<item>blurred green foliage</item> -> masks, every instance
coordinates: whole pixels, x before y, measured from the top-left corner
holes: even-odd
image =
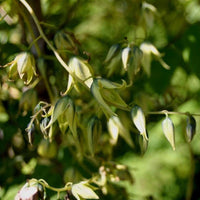
[[[111,106],[112,111],[120,115],[123,123],[130,127],[134,148],[131,148],[120,136],[116,146],[110,144],[106,118],[90,93],[79,83],[70,91],[70,95],[76,107],[75,111],[78,117],[78,132],[84,134],[89,120],[94,115],[98,115],[102,124],[101,138],[96,151],[97,160],[86,156],[80,162],[69,128],[64,129],[68,134],[61,134],[58,123],[54,125],[54,138],[57,150],[56,155],[51,158],[42,157],[38,152],[38,146],[43,138],[39,125],[40,118],[36,123],[33,145],[29,144],[26,129],[35,107],[39,101],[44,101],[54,104],[60,97],[60,93],[64,92],[68,86],[68,73],[58,62],[48,46],[40,38],[35,46],[33,40],[38,38],[38,32],[29,14],[18,0],[0,1],[0,67],[0,120],[0,199],[7,200],[13,199],[28,178],[45,179],[50,185],[61,187],[66,183],[71,181],[77,183],[99,172],[101,165],[109,165],[110,161],[127,165],[134,180],[126,180],[131,179],[129,175],[122,174],[122,180],[117,183],[110,181],[107,187],[108,192],[96,191],[101,199],[130,199],[145,200],[149,199],[162,200],[200,199],[199,187],[200,183],[200,141],[200,117],[196,117],[196,134],[192,142],[188,144],[185,139],[186,127],[186,116],[180,115],[170,116],[175,125],[176,151],[173,152],[167,140],[163,135],[161,125],[164,115],[149,115],[148,112],[153,111],[168,110],[181,112],[200,113],[200,60],[199,56],[200,40],[200,0],[180,0],[176,1],[164,0],[160,1],[152,0],[145,2],[141,0],[106,0],[102,1],[92,0],[85,1],[81,0],[47,0],[27,1],[34,9],[42,27],[47,37],[56,48],[66,63],[72,56],[80,56],[91,66],[95,77],[102,77],[120,84],[122,79],[129,83],[129,77],[123,68],[121,58],[116,61],[116,68],[109,74],[109,63],[104,61],[112,44],[121,44],[123,48],[127,47],[127,43],[138,46],[147,41],[154,45],[160,52],[164,61],[170,66],[170,70],[164,69],[156,56],[152,58],[150,76],[142,69],[134,76],[132,85],[124,90],[119,90],[120,95],[127,104],[131,106],[135,104],[139,105],[145,111],[149,141],[147,152],[141,156],[138,132],[129,120],[131,114],[121,110],[115,106]],[[30,51],[35,57],[38,77],[36,76],[30,85],[26,86],[21,79],[9,80],[9,68],[3,66],[14,60],[15,56],[24,51]],[[58,47],[55,35],[61,32],[65,33],[64,40],[68,40],[63,49]],[[52,199],[58,199],[54,192],[48,190],[48,196]],[[83,136],[79,134],[80,144],[85,145]],[[153,6],[157,11],[148,10],[149,5]],[[39,55],[36,47],[38,44],[41,55]],[[49,87],[52,93],[53,99],[49,93]],[[64,199],[65,194],[61,194]]]

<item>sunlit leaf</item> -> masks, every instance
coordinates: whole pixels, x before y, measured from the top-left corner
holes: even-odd
[[[99,199],[99,198],[96,193],[92,190],[86,182],[80,182],[80,183],[72,185],[72,190],[71,190],[73,195],[77,200],[81,200],[81,198],[88,199]]]

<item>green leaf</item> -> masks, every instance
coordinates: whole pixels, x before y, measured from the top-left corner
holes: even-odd
[[[102,88],[101,90],[100,90],[103,97],[105,101],[112,105],[117,107],[118,108],[125,109],[125,111],[128,107],[128,106],[124,101],[116,90],[111,90]]]
[[[78,200],[80,200],[80,197],[86,199],[99,199],[99,198],[95,192],[88,186],[87,182],[80,182],[80,183],[72,185],[72,190],[71,190],[74,197]]]
[[[103,78],[96,78],[96,81],[97,79],[99,85],[103,88],[110,89],[123,89],[127,87],[127,85],[125,81],[123,80],[122,79],[122,84],[116,83]]]
[[[50,121],[51,124],[55,122],[62,113],[69,107],[72,100],[67,96],[65,96],[61,98],[56,102],[53,112],[51,119],[51,123]]]
[[[94,80],[91,87],[91,91],[93,95],[97,101],[100,105],[102,109],[105,113],[106,114],[110,115],[108,116],[116,115],[107,104],[102,97],[100,90],[100,88],[98,84],[98,79],[94,79]]]
[[[175,149],[175,134],[174,125],[171,119],[167,116],[166,117],[163,121],[162,124],[162,128],[165,136],[171,145],[174,151]]]

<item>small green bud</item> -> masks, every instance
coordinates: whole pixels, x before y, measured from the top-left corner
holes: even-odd
[[[195,118],[191,115],[189,115],[187,119],[186,135],[186,138],[188,142],[191,142],[196,132],[196,122]]]

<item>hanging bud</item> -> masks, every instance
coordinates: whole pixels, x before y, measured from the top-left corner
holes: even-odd
[[[131,48],[129,47],[127,47],[123,49],[122,52],[122,61],[124,69],[127,71],[127,68],[128,62],[130,58],[131,52]]]
[[[54,38],[55,44],[57,49],[59,50],[63,50],[72,51],[73,53],[77,53],[77,44],[78,42],[73,34],[73,33],[66,32],[62,31],[58,31],[60,32],[57,32]]]
[[[70,59],[69,64],[69,65],[72,75],[73,77],[73,75],[85,83],[88,88],[90,88],[93,81],[92,75],[92,71],[93,71],[90,65],[82,59],[80,58],[74,57]]]
[[[64,128],[66,131],[68,124],[71,131],[74,135],[74,137],[77,133],[76,132],[76,117],[75,108],[74,104],[72,100],[69,96],[63,96],[63,97],[59,99],[56,103],[52,114],[51,119],[47,127],[46,128],[50,127],[56,120],[61,123],[61,127],[65,122],[65,126]]]
[[[149,77],[151,73],[151,65],[152,55],[154,55],[158,60],[162,66],[164,68],[168,70],[171,68],[165,63],[161,57],[162,57],[160,53],[155,46],[148,42],[144,42],[140,45],[140,49],[141,49],[143,53],[142,64],[144,70]]]
[[[143,54],[139,47],[135,46],[134,46],[132,50],[132,53],[129,59],[129,63],[127,67],[127,70],[129,79],[131,82],[132,84],[135,75],[138,73],[141,67],[141,63],[143,55]]]
[[[196,122],[195,118],[191,115],[189,115],[187,119],[186,135],[186,138],[188,142],[191,142],[196,132]]]
[[[148,140],[148,138],[146,128],[146,123],[145,116],[142,110],[139,106],[138,107],[137,105],[133,107],[131,111],[131,114],[132,120],[138,130],[143,137],[147,140]]]
[[[113,128],[114,127],[117,134],[117,130],[120,135],[127,143],[129,145],[132,147],[134,147],[134,145],[132,141],[132,138],[131,138],[129,130],[125,127],[124,126],[119,118],[120,117],[114,116],[113,116],[110,118],[111,122],[112,120],[111,125],[113,124]],[[110,128],[112,128],[111,126]]]
[[[143,14],[144,18],[146,23],[149,28],[152,28],[154,24],[154,18],[157,10],[156,7],[155,7],[152,5],[146,2],[143,2],[142,6]]]
[[[134,70],[134,74],[135,74],[140,70],[141,60],[142,62],[143,53],[140,49],[139,47],[135,46],[133,48],[133,56]]]
[[[101,123],[99,119],[97,117],[93,117],[93,119],[92,117],[88,124],[87,130],[87,134],[88,148],[91,155],[94,156],[96,148],[97,148],[97,146],[99,139],[102,129]]]
[[[111,46],[106,57],[105,62],[109,62],[110,61],[119,53],[121,46],[120,44],[115,44]]]
[[[29,53],[25,52],[21,52],[23,53],[18,54],[15,58],[10,67],[9,74],[9,78],[13,78],[11,77],[14,76],[16,68],[20,77],[24,82],[25,84],[29,84],[31,81],[33,77],[33,75],[37,75],[36,72],[35,65],[35,61],[34,56]]]
[[[171,145],[174,151],[175,149],[175,134],[174,125],[171,119],[167,116],[165,116],[167,117],[163,120],[162,125],[163,132],[165,136]]]
[[[111,139],[111,144],[116,145],[118,140],[119,133],[119,129],[117,125],[113,119],[113,117],[111,117],[108,122],[107,124],[109,135],[110,133]]]

